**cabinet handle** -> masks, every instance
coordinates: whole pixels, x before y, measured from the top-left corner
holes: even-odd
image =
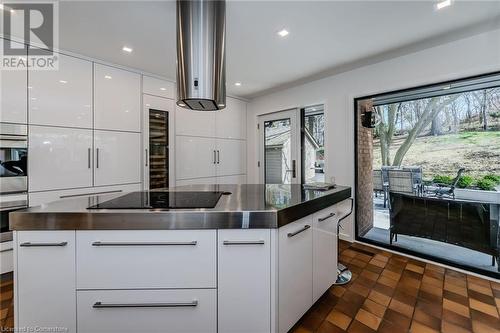
[[[288,233],[287,236],[288,237],[290,238],[307,230],[312,226],[309,225],[305,225],[304,227],[299,230],[296,231],[291,233]]]
[[[295,178],[296,178],[296,160],[292,160],[292,177]]]
[[[106,303],[98,302],[94,303],[92,307],[97,309],[108,308],[159,308],[182,307],[195,307],[199,304],[197,300],[193,300],[192,302],[184,302],[162,303]]]
[[[266,241],[262,240],[257,240],[259,241],[223,241],[223,245],[264,245]]]
[[[322,218],[318,218],[318,221],[321,222],[326,221],[324,220],[330,219],[330,218],[335,216],[337,214],[333,213],[330,213],[330,214]]]
[[[213,163],[216,164],[216,150],[213,150]]]
[[[221,151],[217,150],[217,164],[220,164],[220,152]]]
[[[145,165],[147,168],[148,164],[148,149],[145,149]]]
[[[93,195],[108,194],[115,193],[119,193],[123,191],[124,190],[114,190],[110,191],[97,192],[78,194],[65,195],[58,197],[61,199],[73,197],[86,196]]]
[[[197,241],[183,242],[108,242],[96,241],[92,243],[92,246],[193,246],[197,245]]]
[[[9,248],[1,250],[0,249],[0,253],[8,252],[13,251],[13,248]]]
[[[88,148],[88,157],[87,155],[88,159],[88,167],[90,170],[91,166],[91,148]]]
[[[69,243],[65,241],[62,242],[56,243],[39,243],[25,242],[20,244],[20,247],[62,247],[67,245]]]
[[[99,168],[99,148],[96,148],[96,168]]]

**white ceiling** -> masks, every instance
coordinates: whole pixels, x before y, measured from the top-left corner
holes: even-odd
[[[436,1],[228,1],[227,6],[227,83],[229,94],[245,97],[251,97],[279,87],[337,70],[351,64],[356,63],[419,43],[445,37],[480,26],[489,30],[500,21],[500,1],[454,1],[453,5],[439,11],[434,10]],[[175,1],[66,1],[60,3],[60,48],[88,56],[154,73],[175,80]],[[285,27],[291,33],[282,39],[275,33]],[[121,50],[124,45],[132,47],[134,51],[129,55]],[[240,87],[233,86],[236,81],[243,82]]]

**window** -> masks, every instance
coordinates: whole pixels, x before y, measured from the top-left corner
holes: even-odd
[[[357,113],[356,132],[356,193],[357,197],[356,238],[370,242],[496,277],[500,277],[499,261],[500,257],[499,229],[500,199],[500,74],[493,74],[364,98],[355,100]],[[373,129],[362,127],[360,117],[366,110],[375,112],[377,120]]]
[[[325,182],[324,166],[325,162],[324,158],[325,154],[324,143],[325,124],[324,115],[324,109],[323,105],[316,105],[302,109],[302,166],[302,183]]]

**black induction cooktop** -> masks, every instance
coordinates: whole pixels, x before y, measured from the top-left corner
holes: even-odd
[[[87,209],[178,209],[201,208],[214,208],[219,200],[223,192],[177,192],[157,191],[151,192],[146,191],[142,192],[132,192],[111,200],[105,201],[89,207]]]

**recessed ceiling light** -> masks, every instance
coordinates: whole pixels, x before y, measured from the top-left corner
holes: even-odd
[[[288,35],[290,33],[285,29],[281,29],[283,30],[280,30],[277,34],[282,37],[284,37]]]
[[[243,84],[241,82],[237,82],[233,85],[237,86],[241,86]]]
[[[436,9],[438,10],[442,9],[451,5],[451,0],[443,0],[445,1],[438,2],[436,5]]]
[[[217,105],[220,107],[225,107],[225,104],[221,104],[223,103]]]
[[[64,80],[59,80],[60,83],[65,84],[68,82]]]
[[[187,104],[181,103],[177,103],[178,106],[185,107],[186,105]]]
[[[130,53],[134,50],[132,48],[125,46],[121,49],[124,51],[128,53]]]
[[[166,89],[167,88],[161,87],[160,90],[165,91]]]
[[[112,77],[108,75],[105,75],[104,78],[107,79],[112,79]]]

